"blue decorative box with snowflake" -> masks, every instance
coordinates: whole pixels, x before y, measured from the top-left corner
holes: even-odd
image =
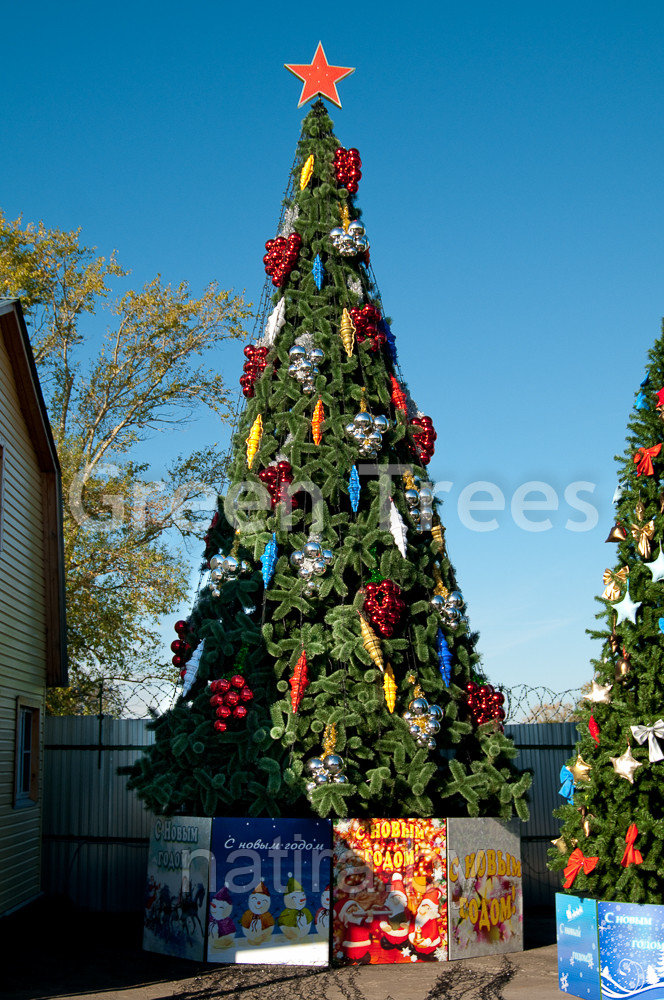
[[[600,1000],[600,963],[599,954],[597,902],[593,899],[577,897],[557,892],[556,898],[557,951],[558,957],[559,986],[561,991],[584,1000]]]
[[[664,1000],[664,906],[621,903],[599,902],[598,906],[601,967],[601,998],[619,998],[646,997],[650,1000]]]

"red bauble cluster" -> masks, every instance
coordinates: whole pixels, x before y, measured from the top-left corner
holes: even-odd
[[[381,326],[382,318],[380,310],[368,303],[361,309],[355,307],[349,310],[351,319],[355,328],[357,343],[362,343],[367,338],[370,342],[370,350],[375,352],[386,343],[386,336]]]
[[[340,146],[336,151],[334,161],[334,165],[337,182],[348,190],[350,194],[355,194],[358,189],[358,183],[361,178],[361,158],[358,150],[354,148],[346,149]]]
[[[243,370],[243,374],[239,379],[245,399],[254,397],[254,387],[257,380],[262,374],[266,367],[268,348],[251,345],[247,345],[244,349],[244,354],[248,360],[244,363]]]
[[[172,658],[172,662],[175,667],[179,669],[181,678],[184,678],[186,670],[186,663],[190,660],[197,643],[187,640],[192,640],[192,636],[189,622],[185,620],[180,620],[175,623],[174,628],[179,638],[171,642],[171,649],[174,654]]]
[[[413,435],[414,439],[413,449],[422,465],[427,466],[434,453],[437,434],[433,426],[432,419],[428,416],[412,418],[410,422],[411,431]]]
[[[215,710],[216,719],[214,723],[214,729],[218,732],[225,732],[231,719],[244,720],[247,715],[247,709],[242,702],[250,702],[255,696],[242,675],[235,675],[229,679],[224,678],[212,681],[210,685],[211,696],[210,703]]]
[[[295,266],[303,240],[298,233],[292,233],[288,238],[277,237],[266,242],[265,247],[267,252],[263,258],[266,273],[272,277],[272,283],[276,286],[281,286]]]
[[[365,585],[366,595],[363,610],[371,623],[381,635],[387,638],[391,637],[405,610],[405,604],[401,596],[402,592],[400,587],[391,580],[384,580],[380,582],[370,582]]]
[[[297,507],[296,499],[288,495],[288,487],[294,480],[291,464],[285,460],[275,464],[267,467],[258,473],[259,478],[270,494],[272,509],[282,502],[287,505],[287,510]]]
[[[502,725],[505,718],[504,699],[502,692],[496,690],[489,684],[479,686],[470,680],[465,686],[467,697],[467,704],[473,722],[477,725],[481,725],[490,721],[495,720]]]

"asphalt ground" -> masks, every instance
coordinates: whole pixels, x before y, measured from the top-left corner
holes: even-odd
[[[142,952],[142,915],[93,914],[75,910],[66,902],[43,900],[0,922],[0,994],[15,1000],[157,1000],[168,998],[183,1000],[352,1000],[559,1000],[554,911],[527,913],[524,920],[525,946],[524,952],[451,962],[327,969],[267,966],[232,966],[214,967]]]

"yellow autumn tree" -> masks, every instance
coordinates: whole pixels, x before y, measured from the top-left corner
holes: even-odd
[[[196,299],[185,282],[173,287],[158,277],[113,299],[114,287],[129,275],[113,252],[107,259],[80,242],[81,230],[65,231],[8,220],[0,210],[0,295],[21,297],[62,468],[70,689],[51,691],[49,708],[56,713],[96,710],[99,680],[106,678],[107,708],[113,704],[114,679],[167,676],[172,669],[161,654],[157,623],[186,597],[188,576],[180,541],[196,531],[202,514],[195,509],[205,495],[215,496],[223,476],[223,456],[215,445],[173,459],[158,485],[151,481],[149,464],[136,460],[136,447],[160,429],[192,420],[206,406],[226,421],[230,412],[230,391],[222,374],[209,361],[220,340],[244,337],[243,320],[250,314],[241,297],[212,284]],[[98,313],[108,319],[103,334]]]

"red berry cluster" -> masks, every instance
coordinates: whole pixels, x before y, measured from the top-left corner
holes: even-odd
[[[244,354],[248,360],[244,363],[243,370],[243,374],[239,379],[245,399],[254,397],[254,387],[257,380],[262,374],[266,367],[268,348],[251,345],[247,345],[244,349]]]
[[[411,431],[414,437],[413,449],[419,460],[423,466],[427,466],[434,453],[437,434],[433,426],[432,419],[428,416],[412,418],[410,422]]]
[[[302,243],[302,239],[298,233],[292,233],[288,238],[277,237],[266,242],[265,247],[267,252],[263,258],[266,273],[272,277],[272,283],[276,286],[281,286],[296,264]]]
[[[189,623],[185,620],[180,620],[175,623],[174,628],[179,638],[171,642],[171,649],[174,654],[172,661],[173,665],[180,670],[180,677],[184,678],[186,670],[186,663],[190,660],[197,642],[186,641],[193,639]]]
[[[247,708],[240,702],[250,702],[254,696],[253,692],[247,684],[242,675],[235,675],[229,680],[225,678],[212,681],[209,686],[212,693],[210,703],[215,709],[216,719],[213,726],[217,732],[225,732],[229,726],[227,720],[233,719],[243,720],[247,714]]]
[[[467,697],[467,703],[473,722],[477,725],[481,725],[492,720],[497,720],[501,725],[505,718],[504,703],[504,696],[501,691],[497,691],[489,684],[479,686],[470,680],[465,686]]]
[[[334,161],[334,165],[337,182],[348,190],[350,194],[355,194],[358,189],[358,183],[361,178],[361,160],[359,152],[356,148],[351,148],[347,150],[340,146],[336,151]]]
[[[370,582],[365,585],[366,596],[363,608],[372,625],[374,625],[381,635],[387,638],[391,637],[405,610],[405,604],[401,596],[402,592],[400,587],[391,580],[384,580],[380,582]]]
[[[349,310],[351,319],[355,327],[357,343],[362,343],[367,338],[370,342],[370,350],[375,352],[386,343],[386,336],[381,326],[382,318],[381,311],[372,305],[368,304],[361,309],[355,307]]]
[[[291,464],[285,460],[275,464],[267,467],[258,473],[259,478],[266,487],[271,496],[271,505],[273,509],[281,502],[287,505],[287,510],[297,507],[297,500],[288,494],[288,487],[294,480]]]

